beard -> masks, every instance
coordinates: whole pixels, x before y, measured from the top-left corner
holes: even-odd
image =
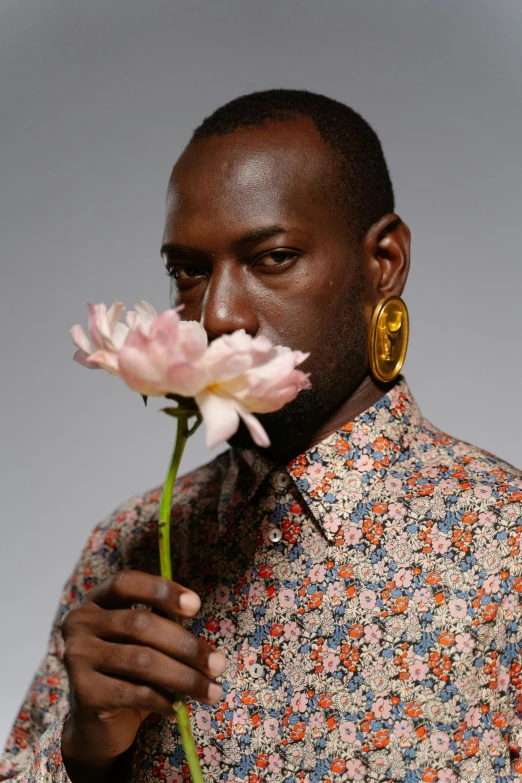
[[[368,325],[365,317],[361,282],[352,289],[350,299],[331,322],[327,331],[317,342],[321,349],[313,350],[303,369],[311,369],[311,388],[303,390],[294,399],[275,412],[255,415],[266,430],[271,443],[270,449],[260,449],[262,453],[298,454],[305,449],[310,438],[343,402],[355,392],[369,372],[368,349]],[[259,449],[254,443],[245,425],[241,422],[239,429],[228,441],[230,446],[241,449]]]

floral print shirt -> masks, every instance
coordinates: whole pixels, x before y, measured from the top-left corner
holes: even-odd
[[[187,627],[226,653],[231,662],[223,677],[224,699],[213,707],[190,703],[193,729],[206,781],[310,783],[365,781],[521,783],[522,765],[516,751],[522,740],[522,657],[521,591],[522,473],[488,453],[448,436],[422,417],[403,377],[390,392],[359,417],[287,465],[276,465],[253,451],[230,451],[178,480],[172,507],[175,578],[200,594],[203,606]],[[60,753],[61,728],[69,706],[60,623],[65,613],[83,601],[91,586],[124,567],[160,572],[156,548],[160,486],[128,500],[94,529],[63,594],[44,660],[27,695],[0,761],[0,780],[68,782]],[[132,783],[189,781],[176,721],[152,714],[142,725],[135,742]]]

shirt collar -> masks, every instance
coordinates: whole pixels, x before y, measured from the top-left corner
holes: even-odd
[[[347,520],[364,495],[368,495],[375,483],[384,479],[386,474],[407,448],[419,429],[422,419],[419,408],[411,393],[405,380],[401,377],[394,387],[372,406],[317,445],[292,460],[287,467],[300,492],[329,541],[334,542],[340,522]]]

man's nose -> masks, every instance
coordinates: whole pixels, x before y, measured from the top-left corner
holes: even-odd
[[[239,329],[244,329],[248,334],[255,335],[258,329],[258,322],[247,288],[246,279],[248,272],[245,268],[225,266],[220,267],[216,266],[213,271],[206,289],[201,316],[201,322],[211,340]]]

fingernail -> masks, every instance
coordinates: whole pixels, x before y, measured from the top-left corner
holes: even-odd
[[[208,661],[208,670],[212,676],[220,676],[226,669],[228,665],[228,660],[222,653],[218,652],[213,652],[209,654]]]
[[[190,592],[183,592],[179,597],[179,604],[181,609],[185,612],[189,614],[194,614],[199,610],[200,606],[200,600],[198,596],[194,593]]]
[[[221,698],[223,691],[222,687],[216,683],[211,683],[208,690],[208,697],[212,702],[216,702]]]

